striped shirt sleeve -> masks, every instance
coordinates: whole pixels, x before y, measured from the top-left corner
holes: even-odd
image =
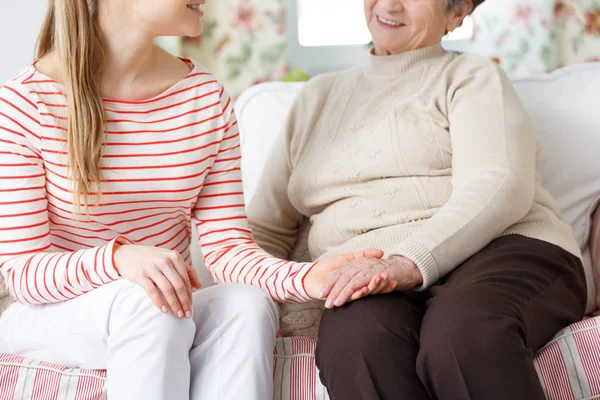
[[[125,243],[124,239],[119,238],[99,247],[69,252],[53,252],[47,210],[45,171],[42,157],[39,115],[36,104],[20,86],[9,82],[0,91],[0,269],[13,296],[19,302],[25,304],[35,304],[59,302],[74,298],[120,277],[113,260],[113,247],[116,242]]]
[[[255,243],[248,225],[242,188],[240,136],[231,98],[221,88],[221,102],[225,127],[216,158],[206,178],[197,202],[193,210],[206,266],[218,283],[244,283],[259,287],[270,295],[275,300],[283,302],[304,302],[311,299],[304,287],[304,278],[315,263],[296,263],[275,258],[264,251]]]

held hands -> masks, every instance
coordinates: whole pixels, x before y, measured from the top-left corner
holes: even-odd
[[[329,278],[321,280],[326,283],[319,294],[319,298],[326,298],[326,308],[339,307],[350,301],[356,300],[366,296],[393,292],[394,290],[403,291],[411,289],[422,283],[423,279],[421,273],[413,262],[401,256],[393,256],[388,259],[382,260],[383,253],[374,254],[375,250],[368,250],[361,253],[354,253],[347,264],[329,271]]]
[[[182,318],[190,318],[192,314],[192,287],[199,289],[201,284],[196,271],[186,263],[178,252],[155,247],[131,245],[120,245],[114,252],[114,258],[117,269],[124,278],[139,285],[146,291],[153,302],[162,312],[168,312],[167,304],[175,316]]]
[[[332,279],[337,271],[349,263],[355,260],[366,257],[376,259],[380,259],[384,254],[382,250],[372,249],[368,249],[363,251],[325,258],[316,264],[305,277],[305,289],[310,297],[316,299],[323,298],[325,294],[323,292],[325,288],[324,284]]]

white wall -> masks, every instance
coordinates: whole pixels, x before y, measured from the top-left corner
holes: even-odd
[[[0,0],[0,85],[7,80],[14,76],[23,68],[33,61],[35,44],[47,7],[47,0]]]

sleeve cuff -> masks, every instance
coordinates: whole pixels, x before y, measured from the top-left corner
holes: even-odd
[[[304,302],[308,301],[315,300],[315,298],[311,297],[308,293],[305,286],[305,279],[308,274],[312,269],[318,262],[312,263],[301,263],[297,264],[298,268],[295,275],[291,280],[291,287],[288,288],[288,293],[292,293],[288,296],[288,300],[295,302]]]
[[[423,283],[415,288],[414,290],[419,291],[425,290],[439,280],[440,276],[439,268],[436,261],[429,250],[417,243],[412,241],[404,241],[393,253],[404,257],[414,262],[421,272],[423,277]]]
[[[134,243],[123,237],[120,236],[110,241],[106,246],[106,249],[104,261],[104,265],[108,276],[113,280],[120,279],[121,275],[116,265],[114,257],[114,250],[115,244],[124,245],[131,245]]]

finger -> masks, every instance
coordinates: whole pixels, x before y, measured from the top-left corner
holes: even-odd
[[[334,302],[337,298],[339,294],[346,286],[357,272],[352,273],[351,271],[346,271],[346,272],[338,274],[338,278],[333,282],[333,286],[326,300],[325,307],[330,309],[334,306]]]
[[[344,305],[350,299],[352,295],[355,291],[359,290],[369,284],[371,277],[367,276],[355,275],[339,292],[333,303],[336,307],[340,307]]]
[[[371,281],[368,286],[368,290],[369,294],[372,294],[374,290],[375,290],[382,284],[382,280],[383,280],[381,275],[375,275],[371,280]]]
[[[379,288],[385,288],[388,284],[387,280],[390,275],[386,272],[380,275],[373,276],[368,286],[358,290],[350,297],[349,301],[355,301],[363,297],[374,294],[376,294],[373,292]]]
[[[171,285],[174,290],[180,305],[181,305],[183,313],[186,318],[191,318],[192,314],[192,298],[191,287],[189,283],[189,279],[187,273],[187,268],[184,272],[185,276],[188,280],[187,284],[182,278],[178,272],[178,271],[173,268],[165,267],[162,271],[163,275],[168,279]]]
[[[389,282],[389,273],[385,272],[379,276],[380,279],[376,288],[373,289],[370,293],[370,294],[374,295],[379,294],[388,286]]]
[[[367,287],[365,287],[361,289],[356,291],[351,297],[349,300],[349,302],[355,301],[360,299],[361,298],[362,298],[369,294],[369,291]]]
[[[350,259],[367,258],[375,258],[379,259],[383,257],[385,253],[381,250],[377,249],[366,249],[364,250],[352,253],[349,254]]]
[[[179,275],[185,286],[185,289],[187,293],[187,297],[191,303],[192,289],[188,271],[188,266],[183,259],[183,257],[177,252],[173,252],[171,259],[172,264],[175,269]],[[188,310],[185,304],[181,303],[183,304],[186,317],[189,310],[191,316],[191,304],[190,305]],[[175,282],[171,281],[174,285],[175,288]],[[170,279],[168,275],[166,276]]]
[[[163,275],[162,270],[156,269],[149,274],[149,277],[159,289],[174,315],[180,318],[184,317],[183,307],[180,303],[175,290],[170,281]]]
[[[320,298],[323,299],[327,298],[341,275],[341,271],[336,271],[331,278],[322,288],[319,295]]]
[[[192,266],[188,265],[188,273],[190,280],[190,282],[193,288],[200,289],[202,286],[198,273]]]
[[[164,313],[168,312],[168,309],[163,299],[159,290],[151,279],[146,278],[139,284],[146,292],[153,303],[160,311]]]
[[[385,289],[389,288],[390,284],[390,282],[386,280],[382,280],[379,284],[377,288],[370,292],[372,293],[369,294],[373,295],[382,294]]]
[[[386,272],[382,273],[382,274],[374,276],[369,285],[369,294],[377,294],[376,290],[380,288],[384,288],[387,284],[390,274]]]
[[[395,292],[398,286],[398,282],[396,281],[390,281],[386,287],[381,293],[385,294]]]

